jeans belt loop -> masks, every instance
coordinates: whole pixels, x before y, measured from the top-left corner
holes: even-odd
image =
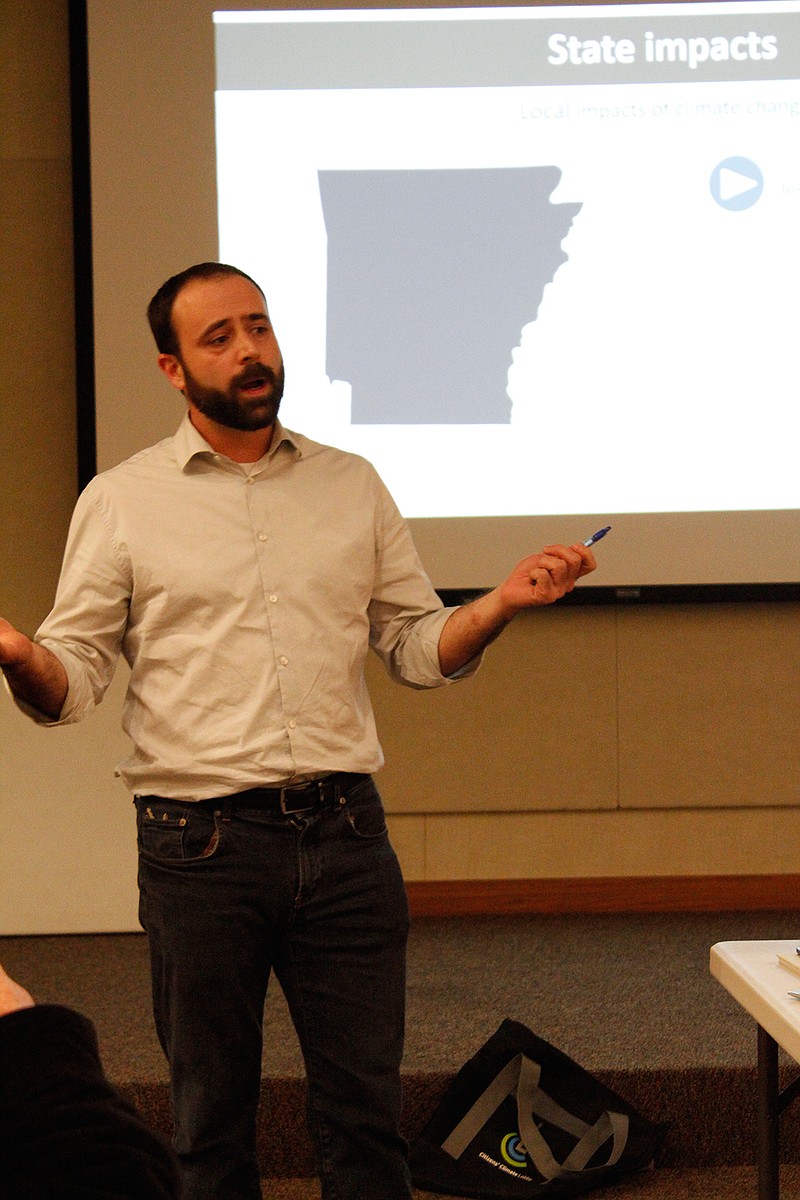
[[[222,801],[222,818],[223,822],[230,823],[232,815],[233,801],[231,796],[225,796]]]

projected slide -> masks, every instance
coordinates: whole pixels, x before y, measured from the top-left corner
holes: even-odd
[[[215,13],[220,258],[245,267],[263,284],[287,365],[284,420],[292,428],[366,455],[378,468],[407,517],[800,509],[797,280],[800,276],[800,3],[751,3],[454,10],[251,12]]]
[[[520,328],[534,317],[545,288],[565,257],[560,245],[581,205],[553,204],[550,199],[561,174],[551,167],[473,170],[319,171],[320,191],[327,238],[327,371],[330,377],[349,379],[352,389],[351,422],[363,424],[503,424],[511,421],[511,404],[506,387],[510,349],[518,342]],[[424,388],[408,388],[409,346],[413,347],[414,374],[424,381]]]

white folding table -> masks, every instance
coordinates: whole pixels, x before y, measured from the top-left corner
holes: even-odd
[[[778,1046],[782,1047],[796,1062],[800,1063],[800,1000],[789,996],[790,991],[800,991],[800,977],[779,962],[778,954],[795,956],[800,940],[795,941],[737,941],[717,943],[710,951],[710,972],[757,1022],[757,1091],[758,1113],[757,1136],[758,1200],[779,1200],[779,1115],[800,1093],[800,1075],[782,1090],[779,1085],[778,1066]]]

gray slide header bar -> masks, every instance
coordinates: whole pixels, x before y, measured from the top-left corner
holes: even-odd
[[[466,20],[220,23],[215,26],[218,90],[476,87],[595,84],[716,82],[755,79],[792,79],[800,77],[800,13],[749,13],[694,16],[688,13],[657,17],[546,18]]]

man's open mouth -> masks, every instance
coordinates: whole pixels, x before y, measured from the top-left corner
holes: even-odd
[[[242,371],[239,378],[235,382],[239,392],[249,395],[259,394],[269,388],[274,382],[274,374],[261,364],[251,364]]]

